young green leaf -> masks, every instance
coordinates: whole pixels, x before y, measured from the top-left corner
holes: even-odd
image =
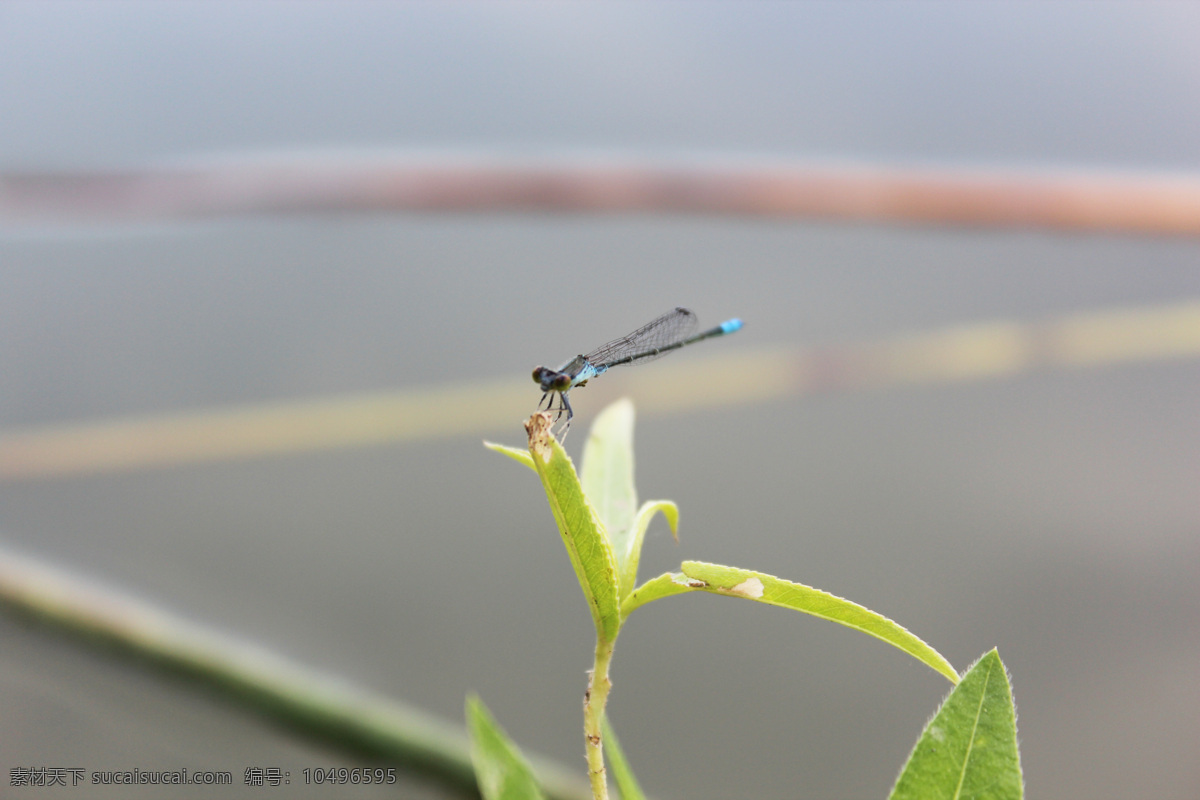
[[[615,641],[621,621],[617,589],[617,575],[613,551],[605,528],[584,494],[572,462],[550,430],[552,423],[550,414],[543,412],[532,416],[526,424],[533,463],[545,489],[550,506],[593,617],[598,636],[606,642]]]
[[[516,746],[509,739],[477,696],[469,695],[466,704],[466,713],[471,742],[471,753],[480,792],[484,800],[541,800],[543,796],[537,785],[530,767]]]
[[[638,510],[634,518],[631,534],[620,542],[614,542],[619,573],[619,596],[623,602],[633,590],[637,578],[637,574],[645,533],[655,514],[660,513],[666,518],[677,543],[678,541],[678,507],[674,502],[666,500],[657,500],[644,503]]]
[[[608,531],[618,558],[623,549],[620,544],[631,528],[637,504],[633,473],[633,440],[634,408],[631,400],[623,399],[608,406],[596,417],[585,444],[580,479],[585,493]]]
[[[609,719],[606,714],[602,719],[602,728],[606,757],[609,763],[614,780],[620,792],[621,800],[645,800],[645,795],[634,775]]]
[[[1015,709],[1007,674],[995,648],[982,657],[965,674],[927,725],[902,771],[890,796],[891,800],[935,800],[959,798],[979,798],[983,800],[1022,800],[1023,782],[1016,736]]]
[[[595,420],[585,445],[581,481],[585,494],[608,531],[618,572],[618,597],[623,601],[634,588],[644,535],[648,525],[655,513],[663,513],[677,538],[678,507],[670,501],[651,501],[638,508],[634,474],[633,435],[634,407],[628,399],[622,399],[606,407]]]
[[[852,602],[817,589],[762,573],[700,562],[686,561],[681,566],[682,571],[690,580],[702,582],[701,590],[720,595],[740,597],[796,610],[847,626],[876,637],[902,650],[957,684],[958,676],[948,661],[923,641],[895,622]]]

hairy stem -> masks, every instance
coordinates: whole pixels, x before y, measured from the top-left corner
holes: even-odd
[[[613,650],[613,642],[598,637],[596,646],[594,665],[591,671],[588,686],[584,700],[584,721],[586,754],[592,791],[594,800],[607,800],[608,796],[605,765],[603,756],[602,723],[606,702],[612,685],[608,673]]]

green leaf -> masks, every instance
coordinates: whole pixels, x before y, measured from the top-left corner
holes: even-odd
[[[637,504],[633,473],[633,440],[634,406],[628,399],[622,399],[606,407],[596,418],[584,447],[581,481],[584,491],[608,531],[619,560],[622,549],[621,542],[631,528]]]
[[[955,800],[962,798],[977,800],[1022,800],[1023,782],[1016,736],[1015,711],[1008,675],[994,648],[982,657],[965,674],[927,725],[902,771],[890,796],[891,800]]]
[[[634,518],[631,535],[626,537],[623,542],[613,541],[619,572],[619,596],[623,602],[633,590],[637,577],[637,573],[645,532],[655,514],[662,513],[670,526],[674,539],[678,542],[677,528],[679,511],[676,503],[666,500],[658,500],[645,502],[638,510]]]
[[[581,481],[585,494],[608,531],[618,573],[618,597],[623,601],[635,586],[642,545],[647,527],[654,514],[660,512],[665,516],[677,540],[678,507],[670,501],[651,501],[638,508],[634,477],[633,432],[635,415],[632,402],[624,398],[606,407],[595,420],[585,445]]]
[[[645,795],[635,777],[608,718],[605,714],[602,720],[602,731],[606,757],[611,767],[611,772],[621,796],[621,800],[645,800]]]
[[[550,431],[552,420],[549,414],[543,412],[534,415],[526,422],[532,460],[545,489],[550,506],[593,617],[598,636],[608,642],[615,640],[621,621],[617,589],[617,573],[612,548],[605,528],[584,494],[572,462]]]
[[[661,598],[692,591],[698,591],[703,589],[707,586],[701,581],[693,581],[681,573],[666,573],[649,580],[631,592],[623,601],[621,607],[622,619],[627,618],[633,610],[647,603]]]
[[[506,455],[515,460],[527,466],[532,470],[537,471],[530,454],[527,450],[523,450],[494,443],[488,441],[484,441],[484,446],[496,452]]]
[[[890,643],[956,683],[959,677],[947,660],[923,641],[895,622],[852,602],[817,589],[758,572],[699,562],[686,561],[680,566],[684,575],[693,580],[702,582],[701,590],[720,595],[740,597],[792,609],[845,625]]]
[[[469,695],[466,704],[466,713],[471,742],[471,755],[480,792],[484,800],[540,800],[543,796],[537,785],[530,767],[516,746],[509,739],[477,696]]]

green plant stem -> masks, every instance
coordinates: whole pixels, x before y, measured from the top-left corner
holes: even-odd
[[[608,673],[613,651],[614,642],[598,636],[595,654],[595,658],[584,702],[584,723],[586,752],[590,781],[594,800],[607,800],[608,796],[605,766],[603,752],[602,721],[608,696],[612,685]]]

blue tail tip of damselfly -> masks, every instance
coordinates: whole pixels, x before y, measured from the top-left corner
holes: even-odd
[[[743,321],[739,318],[734,318],[724,322],[719,326],[721,330],[722,334],[729,334],[740,330],[743,326]]]

